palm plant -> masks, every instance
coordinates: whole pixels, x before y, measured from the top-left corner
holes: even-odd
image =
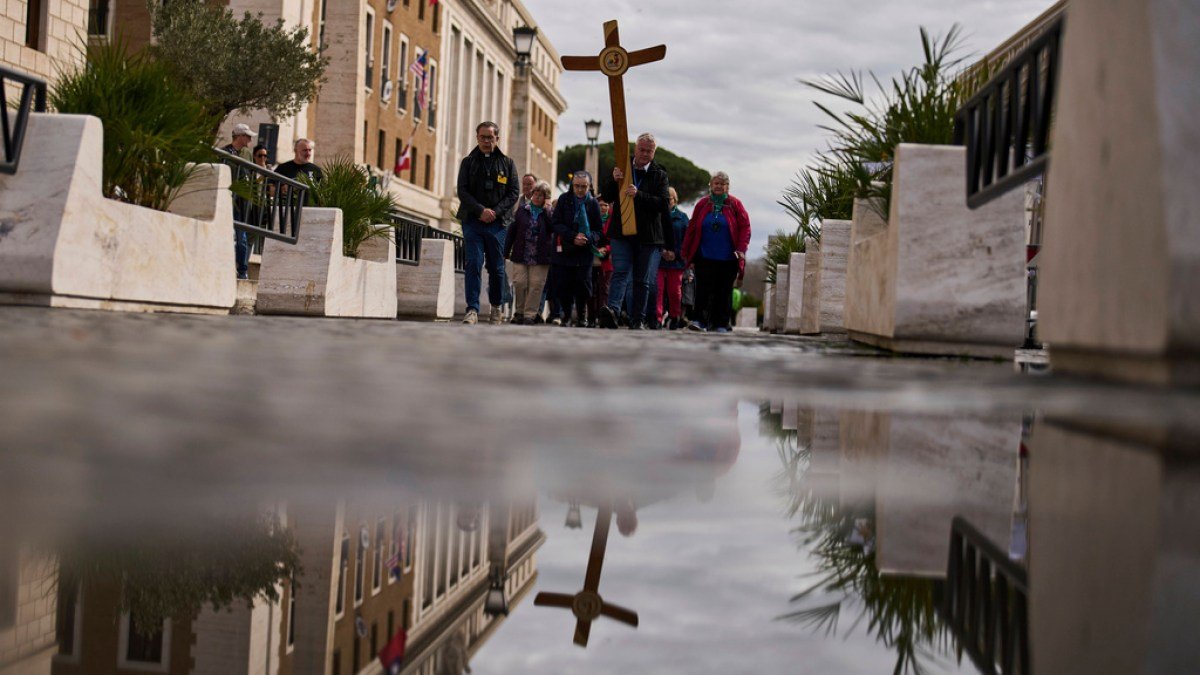
[[[951,144],[954,136],[954,115],[968,93],[969,86],[952,76],[964,59],[955,55],[961,50],[961,28],[956,24],[943,36],[931,36],[923,27],[920,31],[924,60],[922,64],[903,73],[885,86],[873,73],[869,75],[878,91],[879,100],[868,100],[862,73],[840,73],[813,80],[800,80],[804,85],[857,106],[856,110],[840,113],[819,102],[813,102],[832,122],[821,127],[832,134],[829,151],[831,161],[856,176],[860,187],[859,197],[867,197],[886,220],[888,214],[893,154],[899,143]]]
[[[380,189],[371,179],[369,171],[356,164],[348,156],[340,155],[321,167],[325,176],[319,181],[312,181],[306,176],[300,177],[309,187],[309,197],[312,204],[316,206],[342,209],[343,218],[343,254],[349,257],[357,257],[359,247],[369,240],[378,238],[389,239],[394,237],[393,228],[384,224],[392,222],[392,213],[397,207],[396,200],[390,192]]]
[[[820,154],[814,164],[801,171],[784,191],[778,203],[797,223],[806,236],[819,238],[821,221],[828,219],[846,220],[851,218],[854,198],[865,195],[871,181],[871,175],[859,165],[845,164],[828,155]]]
[[[775,284],[777,279],[777,269],[779,265],[786,265],[792,253],[805,252],[805,237],[811,237],[815,238],[819,237],[819,226],[815,223],[809,223],[807,227],[801,226],[791,233],[781,230],[770,236],[764,248],[765,256],[765,278],[768,283]]]
[[[193,171],[191,164],[211,160],[210,148],[214,140],[215,119],[205,113],[201,103],[174,82],[169,68],[144,54],[130,54],[124,41],[93,45],[88,48],[86,61],[75,69],[61,74],[49,97],[52,105],[58,112],[93,115],[101,119],[104,128],[103,147],[102,188],[106,196],[158,210],[166,210]]]

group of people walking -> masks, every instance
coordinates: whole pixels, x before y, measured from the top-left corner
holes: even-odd
[[[657,145],[654,135],[644,133],[637,139],[630,167],[616,167],[597,192],[593,177],[586,171],[573,172],[570,190],[554,200],[550,185],[528,173],[517,180],[515,164],[498,149],[499,129],[492,121],[477,125],[477,146],[460,164],[457,185],[465,249],[466,325],[479,322],[482,270],[487,267],[491,323],[504,322],[501,306],[512,301],[512,323],[539,322],[545,302],[549,299],[551,324],[633,329],[686,327],[700,331],[728,332],[731,323],[733,289],[743,270],[751,233],[750,219],[741,201],[729,194],[730,179],[723,171],[712,175],[709,194],[698,201],[690,218],[678,206],[678,199],[662,166],[654,161]],[[622,226],[621,197],[632,205],[635,227],[628,231]],[[694,278],[694,295],[691,312],[685,317],[684,280]],[[628,171],[631,183],[622,191],[621,185]],[[511,263],[511,292],[505,263]]]

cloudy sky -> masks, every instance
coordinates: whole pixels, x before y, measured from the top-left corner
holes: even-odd
[[[724,170],[732,176],[732,193],[746,202],[753,224],[752,256],[760,251],[768,233],[795,226],[775,201],[799,169],[826,143],[822,115],[811,103],[817,93],[804,88],[796,79],[852,70],[874,71],[883,80],[921,62],[919,27],[941,35],[957,22],[964,28],[964,55],[982,56],[1053,4],[1053,0],[658,0],[597,0],[565,3],[561,0],[524,0],[540,27],[562,55],[598,54],[603,45],[602,22],[619,19],[622,44],[631,50],[666,43],[668,50],[665,61],[635,68],[625,76],[630,134],[654,131],[661,146],[683,155],[709,171]],[[603,119],[602,140],[611,140],[612,130],[606,83],[600,74],[565,72],[560,87],[570,106],[561,119],[560,144],[585,143],[584,119]]]

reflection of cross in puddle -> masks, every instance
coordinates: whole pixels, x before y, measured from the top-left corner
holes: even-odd
[[[566,608],[570,608],[577,619],[574,637],[574,643],[583,647],[587,645],[592,621],[603,615],[634,627],[638,626],[638,613],[604,601],[597,591],[599,585],[612,513],[612,505],[605,505],[600,508],[597,517],[583,589],[574,595],[544,592],[539,593],[534,600],[534,605]]]

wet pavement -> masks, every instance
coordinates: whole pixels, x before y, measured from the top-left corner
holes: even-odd
[[[116,314],[0,307],[0,531],[0,673],[16,659],[5,634],[33,618],[58,657],[23,672],[100,673],[157,662],[164,672],[259,672],[217,661],[210,637],[221,619],[201,603],[267,592],[261,620],[278,629],[244,638],[271,673],[381,672],[376,656],[402,628],[408,639],[401,672],[460,672],[464,660],[474,673],[765,672],[811,673],[974,672],[1006,651],[1038,673],[1200,672],[1200,652],[1188,639],[1200,614],[1200,453],[1200,393],[1018,374],[1010,363],[895,357],[835,339],[368,321]],[[978,614],[1012,609],[993,626],[996,643],[948,622],[957,577],[949,577],[952,523],[957,517],[990,544],[991,567],[1017,575]],[[109,600],[109,626],[124,612],[175,615],[172,630],[192,639],[130,641],[141,630],[91,628],[100,603],[66,603],[81,587]],[[49,577],[63,587],[49,621],[24,609],[22,588]],[[510,612],[492,619],[484,598],[499,568]],[[142,609],[112,590],[115,578],[142,582]],[[340,590],[350,609],[328,605]],[[18,609],[5,624],[8,596]],[[54,561],[30,573],[31,560]]]

